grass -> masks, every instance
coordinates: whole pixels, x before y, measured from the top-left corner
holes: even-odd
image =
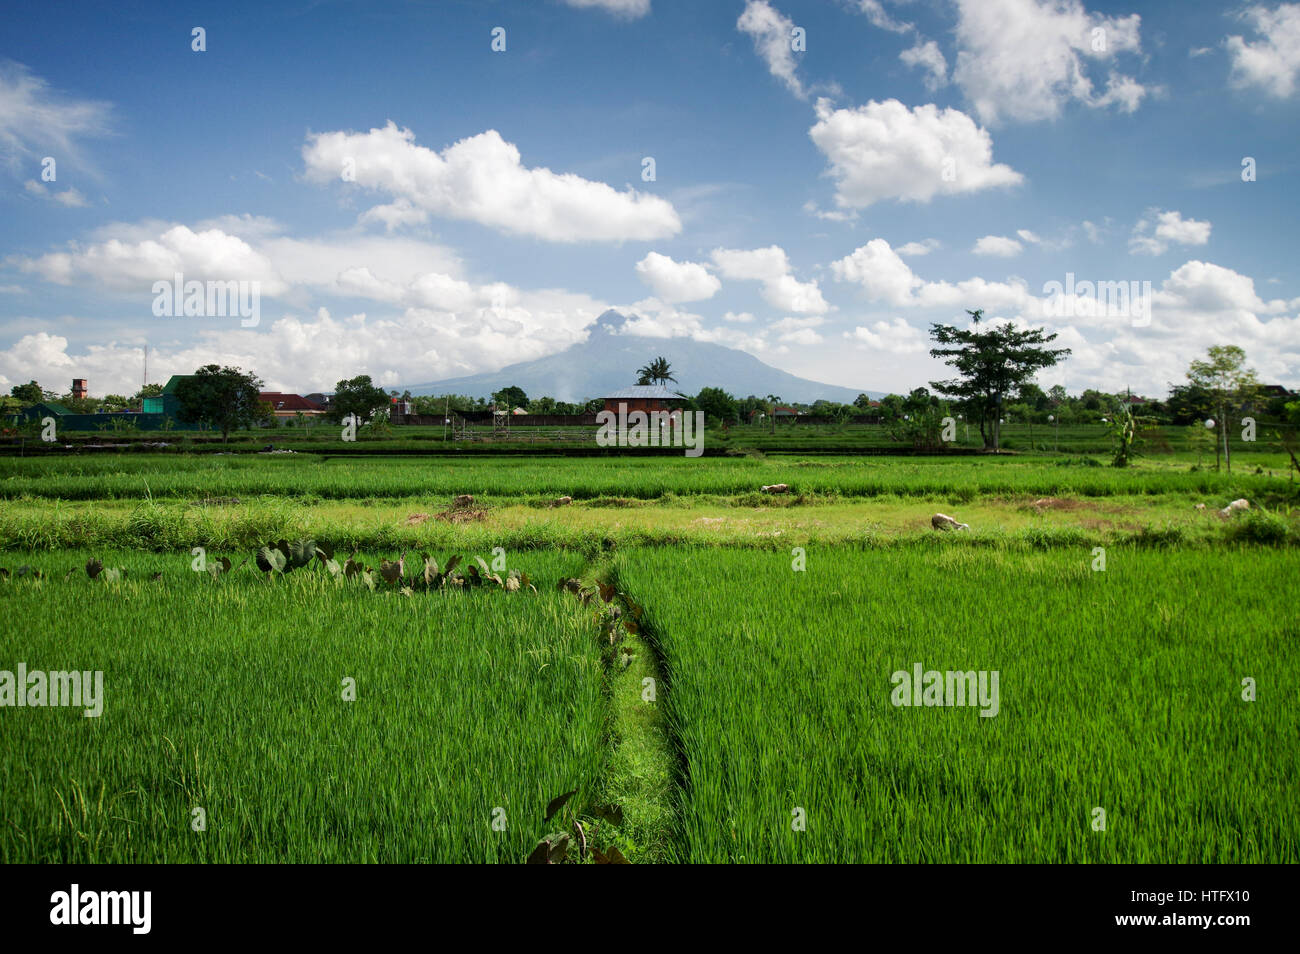
[[[1104,573],[1091,570],[1092,552],[1009,553],[937,543],[884,551],[809,550],[806,573],[793,572],[790,553],[713,550],[636,550],[620,555],[616,567],[623,586],[645,603],[666,671],[668,720],[686,765],[674,842],[678,860],[694,862],[1248,862],[1300,860],[1293,688],[1300,676],[1294,645],[1300,634],[1300,615],[1284,586],[1300,572],[1300,553],[1250,550],[1206,559],[1195,553],[1111,549]],[[920,662],[927,670],[1000,670],[1000,713],[988,719],[969,708],[906,708],[891,705],[891,674]],[[1244,677],[1258,680],[1258,701],[1241,700]],[[1108,814],[1104,833],[1090,827],[1097,806]],[[806,812],[806,831],[791,830],[796,808]]]
[[[189,569],[189,558],[108,554],[105,563],[132,568],[128,581],[110,585],[79,572],[68,580],[0,581],[0,611],[23,625],[5,630],[1,668],[103,670],[105,711],[98,719],[67,708],[6,709],[0,713],[0,792],[4,792],[0,862],[331,862],[521,861],[547,829],[541,815],[549,799],[572,788],[592,793],[608,757],[600,655],[571,599],[544,587],[540,595],[478,591],[405,597],[331,585],[322,573],[302,571],[268,582],[246,569],[217,583]],[[549,580],[579,570],[582,561],[564,554],[531,554],[510,562]],[[85,560],[83,552],[31,557],[51,575]],[[195,807],[206,810],[207,831],[190,829]],[[344,677],[356,679],[356,701],[342,700]],[[504,809],[505,831],[491,827],[496,808]]]
[[[1235,452],[1233,475],[1193,468],[1195,458],[1174,453],[1119,471],[1075,448],[1072,457],[864,457],[766,454],[712,458],[365,457],[120,454],[0,459],[0,566],[42,568],[44,581],[0,573],[0,609],[16,622],[0,634],[0,669],[103,669],[108,709],[98,720],[68,709],[0,709],[0,861],[521,861],[538,841],[580,818],[592,846],[648,861],[1297,861],[1295,716],[1289,708],[1300,616],[1286,587],[1300,569],[1300,508],[1282,457],[1264,448]],[[309,537],[374,555],[508,552],[508,563],[536,576],[542,593],[377,593],[306,570],[268,581],[249,566],[217,582],[189,570],[193,545],[238,561],[269,539]],[[993,719],[967,709],[894,708],[889,702],[891,672],[924,667],[1000,671],[1001,712]],[[553,590],[557,578],[610,578],[646,609],[648,627],[611,649],[595,617],[609,609]],[[132,570],[126,582],[90,581],[81,568],[91,556]],[[456,493],[474,493],[479,519],[439,519]],[[937,535],[928,525],[935,510],[957,515],[972,531]],[[549,800],[576,787],[579,792],[549,823],[541,817]],[[1252,510],[1223,521],[1215,511],[1240,496]],[[1258,680],[1258,702],[1240,700],[1243,677]],[[357,701],[340,699],[343,676],[357,678]],[[1090,829],[1092,808],[1107,809],[1106,832]],[[805,548],[807,572],[792,572],[792,547]],[[1090,570],[1095,546],[1106,547],[1106,572]],[[207,810],[207,831],[190,829],[193,808]],[[620,826],[596,817],[609,804],[621,808]],[[773,497],[758,488],[779,481],[793,493]],[[806,813],[806,831],[791,830],[794,808]],[[492,829],[493,809],[504,809],[505,831]]]
[[[606,497],[653,499],[673,496],[757,494],[764,484],[787,483],[794,494],[833,493],[848,497],[945,495],[962,501],[998,494],[1085,496],[1192,494],[1257,497],[1267,494],[1296,497],[1296,485],[1287,479],[1283,456],[1262,454],[1239,458],[1232,474],[1188,469],[1194,465],[1172,459],[1150,460],[1125,470],[1101,466],[1097,458],[969,458],[749,457],[693,459],[682,457],[630,458],[341,458],[132,454],[126,455],[44,458],[0,458],[0,499],[107,500],[241,498],[263,495],[304,499],[378,499],[443,496],[463,493],[541,502],[564,494],[584,500]]]
[[[888,542],[930,533],[930,516],[937,511],[957,515],[972,526],[971,537],[981,542],[1041,546],[1104,544],[1162,534],[1189,546],[1213,545],[1230,538],[1277,544],[1300,542],[1300,510],[1285,502],[1265,511],[1258,497],[1253,512],[1222,521],[1216,512],[1232,498],[1227,495],[1127,495],[1043,500],[1033,494],[979,497],[965,502],[949,496],[886,495],[863,497],[820,494],[776,496],[763,494],[678,496],[673,493],[656,499],[597,497],[557,509],[536,498],[478,497],[481,519],[456,524],[436,516],[449,508],[450,498],[389,498],[315,501],[268,496],[206,506],[172,498],[69,502],[37,498],[6,502],[0,509],[0,551],[94,547],[186,552],[195,544],[214,549],[246,549],[270,539],[312,537],[349,549],[466,549],[485,552],[498,545],[513,550],[559,547],[591,556],[609,547],[690,543],[758,546]]]

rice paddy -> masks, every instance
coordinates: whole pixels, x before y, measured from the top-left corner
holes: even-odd
[[[697,862],[1293,862],[1299,860],[1295,694],[1300,614],[1292,595],[1300,566],[1298,502],[1278,455],[1242,456],[1229,476],[1168,456],[1120,472],[1088,458],[432,458],[350,459],[130,454],[0,462],[0,703],[5,670],[103,672],[103,714],[88,719],[78,707],[0,707],[0,862],[523,862],[542,840],[568,836],[568,861]],[[538,588],[410,586],[421,552],[475,556],[528,573]],[[293,572],[260,571],[252,557],[263,543],[312,537],[377,568],[368,578],[327,572],[323,557]],[[971,674],[966,705],[927,705],[928,672]],[[233,560],[230,573],[195,572],[193,547]],[[973,529],[944,535],[928,527],[933,511],[955,514]],[[1239,495],[1253,500],[1251,511],[1224,519],[1217,510]],[[785,496],[758,492],[777,480],[791,485]]]

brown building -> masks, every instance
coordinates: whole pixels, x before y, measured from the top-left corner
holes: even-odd
[[[279,392],[260,392],[259,401],[270,405],[276,418],[294,418],[299,412],[308,417],[319,417],[325,413],[325,409],[319,404],[299,395]]]
[[[73,379],[71,393],[73,398],[83,400],[88,397],[87,379]]]
[[[618,391],[603,398],[605,410],[618,414],[621,405],[625,405],[628,413],[635,411],[649,412],[654,411],[671,411],[681,408],[685,403],[685,398],[661,385],[636,385]]]

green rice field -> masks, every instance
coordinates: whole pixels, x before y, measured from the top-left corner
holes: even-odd
[[[520,862],[555,849],[568,862],[1299,862],[1295,687],[1300,684],[1300,499],[1279,454],[1240,455],[1230,476],[1171,454],[1119,471],[1091,457],[913,458],[750,456],[703,458],[352,458],[119,454],[0,461],[0,703],[6,670],[103,672],[103,715],[87,719],[80,708],[0,705],[0,862]],[[971,675],[971,698],[956,705],[895,705],[898,686],[920,670]],[[969,523],[970,530],[939,534],[929,524],[936,511]],[[976,694],[977,678],[997,672],[997,699]],[[228,572],[196,572],[194,547],[217,566]],[[1225,518],[1218,510],[1241,496],[1251,508]],[[458,582],[447,569],[450,554],[465,557]],[[314,558],[297,540],[330,545]],[[443,568],[428,579],[423,552]]]

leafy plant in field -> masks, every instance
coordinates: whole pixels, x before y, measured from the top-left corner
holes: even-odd
[[[577,862],[584,862],[588,853],[587,830],[576,812],[569,830],[553,832],[540,840],[526,860],[527,864],[557,864],[569,860],[569,849],[572,844],[577,844]],[[623,809],[617,805],[591,805],[585,814],[616,826],[622,825]],[[594,864],[625,864],[629,863],[617,846],[610,846],[605,852],[593,847],[590,851]],[[548,803],[543,820],[548,822],[570,803],[570,799],[578,792],[574,789],[555,797]],[[575,837],[570,838],[570,830]]]

